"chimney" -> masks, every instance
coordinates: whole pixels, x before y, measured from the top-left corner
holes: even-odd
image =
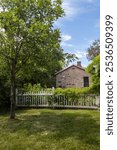
[[[76,65],[81,67],[81,61],[78,61],[77,63],[78,64]]]

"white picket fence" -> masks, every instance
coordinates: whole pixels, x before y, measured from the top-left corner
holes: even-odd
[[[84,108],[95,109],[99,108],[99,96],[93,95],[80,95],[80,97],[78,99],[72,100],[68,97],[67,97],[64,95],[54,95],[53,91],[50,92],[46,91],[42,91],[35,93],[31,92],[25,93],[17,93],[16,100],[16,106],[19,107],[42,107],[59,108]]]

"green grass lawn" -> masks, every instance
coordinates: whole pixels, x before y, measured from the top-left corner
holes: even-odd
[[[16,120],[9,120],[9,118],[8,114],[0,115],[0,150],[99,150],[99,140],[100,142],[99,135],[100,125],[99,118],[99,111],[95,110],[60,110],[40,109],[30,109],[26,110],[17,110],[16,114],[17,118]]]

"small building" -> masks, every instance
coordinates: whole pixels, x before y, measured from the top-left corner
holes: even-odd
[[[89,87],[89,81],[90,75],[86,72],[84,67],[81,66],[81,62],[80,61],[76,63],[78,64],[76,65],[72,65],[62,70],[61,70],[55,74],[56,76],[56,87],[66,88],[70,88],[73,87],[78,88]]]

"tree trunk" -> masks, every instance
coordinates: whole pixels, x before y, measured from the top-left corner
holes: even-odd
[[[11,104],[10,109],[10,119],[15,119],[15,115],[16,101],[16,72],[15,74],[16,66],[15,61],[12,61],[11,72],[11,87],[10,100]]]

